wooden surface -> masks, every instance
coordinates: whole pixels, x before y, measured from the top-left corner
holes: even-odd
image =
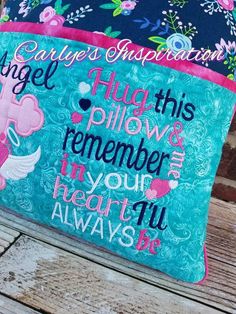
[[[168,312],[178,314],[189,312],[194,313],[220,313],[197,303],[138,280],[71,254],[64,251],[37,241],[23,235],[9,251],[3,256],[0,266],[0,272],[3,280],[0,283],[0,291],[5,291],[6,294],[17,300],[52,313],[64,313],[65,309],[70,313],[79,313],[77,309],[81,309],[81,313],[137,313],[135,314],[148,313],[152,314]],[[30,260],[28,256],[32,257]]]
[[[16,314],[14,313],[21,314],[39,314],[40,312],[34,310],[21,304],[2,295],[0,295],[0,314]]]
[[[14,242],[17,237],[19,237],[20,233],[7,227],[0,224],[0,256],[7,250],[10,245]]]
[[[47,313],[97,313],[101,314],[132,313],[174,313],[236,313],[236,205],[212,199],[209,218],[207,242],[210,272],[208,280],[203,286],[193,285],[179,282],[161,273],[122,259],[106,252],[92,247],[23,220],[3,211],[0,214],[0,223],[21,233],[1,257],[0,262],[0,293],[39,312],[43,311]]]

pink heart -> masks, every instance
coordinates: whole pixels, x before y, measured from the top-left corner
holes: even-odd
[[[163,197],[164,196],[170,192],[171,190],[168,180],[162,180],[158,178],[159,179],[154,179],[151,183],[150,189],[151,187],[151,189],[156,191],[156,197],[159,198]]]
[[[75,112],[73,114],[72,112],[71,118],[73,123],[76,124],[80,123],[83,119],[83,115],[79,114],[81,113]]]
[[[151,200],[155,198],[156,198],[157,192],[155,190],[149,189],[147,189],[145,194],[146,194],[147,199]]]

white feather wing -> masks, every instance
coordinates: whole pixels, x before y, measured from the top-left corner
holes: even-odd
[[[39,147],[36,152],[30,155],[26,156],[15,156],[9,155],[8,159],[6,161],[2,166],[0,169],[0,175],[6,179],[18,180],[24,178],[30,173],[35,170],[34,169],[36,164],[39,160],[41,155],[41,148]]]

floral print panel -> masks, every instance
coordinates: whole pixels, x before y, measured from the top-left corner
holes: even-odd
[[[236,31],[236,1],[232,0],[164,0],[166,1],[136,0],[63,0],[7,0],[0,19],[1,24],[8,21],[21,22],[50,23],[50,25],[71,27],[104,34],[111,37],[126,38],[131,39],[134,43],[159,50],[166,48],[170,48],[175,55],[179,50],[198,49],[203,49],[218,50],[223,52],[223,57],[221,61],[198,61],[201,65],[223,74],[232,80],[236,80],[236,45],[235,41]]]

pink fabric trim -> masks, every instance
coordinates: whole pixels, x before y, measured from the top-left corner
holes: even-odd
[[[119,41],[118,39],[110,38],[104,35],[100,34],[92,33],[87,31],[64,27],[59,27],[51,26],[47,24],[40,24],[25,22],[8,22],[0,25],[0,32],[18,32],[36,34],[57,37],[73,40],[76,40],[102,48],[107,49],[112,46],[116,46]],[[223,75],[202,66],[193,63],[188,61],[169,61],[164,59],[161,61],[157,61],[153,60],[148,62],[150,62],[167,67],[207,80],[217,84],[232,91],[236,94],[236,83]],[[135,44],[131,44],[129,48],[137,52],[142,48],[144,48],[144,52],[146,53],[153,50]]]
[[[205,274],[204,278],[200,281],[194,284],[198,285],[201,285],[207,280],[209,272],[208,259],[206,245],[204,245],[204,256],[205,270]]]

